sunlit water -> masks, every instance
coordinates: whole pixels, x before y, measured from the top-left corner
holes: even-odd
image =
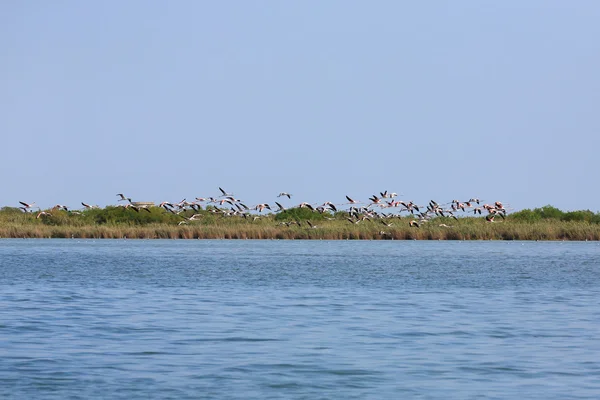
[[[466,242],[374,241],[263,241],[55,240],[0,240],[0,397],[17,399],[122,398],[222,398],[391,399],[410,398],[433,399],[600,399],[600,245],[590,242]]]

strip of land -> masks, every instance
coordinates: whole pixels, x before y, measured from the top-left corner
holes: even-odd
[[[89,210],[75,213],[59,210],[48,210],[45,214],[26,212],[13,208],[5,207],[0,210],[0,238],[21,238],[170,239],[310,239],[333,240],[561,240],[600,241],[600,215],[587,211],[564,213],[560,211],[545,216],[534,210],[527,210],[492,219],[484,216],[436,217],[420,220],[414,215],[399,216],[395,215],[358,219],[349,218],[345,212],[325,213],[295,208],[283,212],[236,217],[207,210],[197,210],[179,215],[168,213],[156,206],[142,212],[115,207]]]

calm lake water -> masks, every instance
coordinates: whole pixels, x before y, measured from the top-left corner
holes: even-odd
[[[26,240],[0,240],[0,397],[17,399],[158,398],[274,399],[283,398],[330,399],[596,399],[600,398],[600,243],[594,242],[301,241]]]

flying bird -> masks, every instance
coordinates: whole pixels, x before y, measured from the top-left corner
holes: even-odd
[[[319,227],[317,225],[313,225],[309,220],[306,220],[307,224],[312,228],[315,229]]]
[[[257,210],[260,212],[261,212],[266,208],[270,210],[271,210],[270,205],[266,203],[262,203],[257,205],[252,209]]]
[[[354,200],[348,196],[347,195],[345,196],[349,202],[349,204],[355,204],[359,202],[355,200]]]
[[[28,203],[21,201],[18,202],[23,205],[25,209],[30,209],[37,206],[35,202],[31,203]]]
[[[368,199],[374,204],[376,204],[380,203],[381,199],[379,198],[375,195],[374,195]]]
[[[128,198],[123,195],[125,194],[119,193],[115,196],[117,196],[121,198],[117,201],[129,201],[131,204],[131,198]]]
[[[314,207],[310,204],[306,202],[303,202],[297,207],[302,208],[307,208],[314,211]]]
[[[229,193],[225,191],[225,190],[220,187],[219,188],[220,192],[221,190],[222,196],[233,196],[233,193]]]

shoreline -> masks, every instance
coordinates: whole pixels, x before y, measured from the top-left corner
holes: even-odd
[[[113,207],[75,211],[55,209],[33,213],[7,207],[0,209],[0,238],[154,239],[222,239],[309,240],[462,240],[600,241],[600,214],[586,210],[566,213],[547,205],[541,209],[525,210],[507,215],[497,212],[482,216],[466,216],[454,217],[425,213],[404,215],[371,211],[356,215],[347,211],[321,212],[306,208],[294,208],[279,212],[262,214],[258,212],[240,214],[214,208],[175,212],[156,207],[149,207],[144,211]]]
[[[330,225],[325,224],[316,228],[304,227],[285,227],[256,224],[173,226],[165,225],[127,226],[89,225],[77,227],[69,226],[52,226],[43,224],[0,226],[0,238],[13,239],[33,238],[92,239],[174,239],[187,240],[202,239],[299,240],[456,240],[460,241],[477,240],[499,240],[510,241],[517,240],[540,241],[600,241],[600,225],[577,222],[560,222],[528,224],[511,222],[493,224],[477,223],[464,223],[453,226],[441,226],[431,223],[418,228],[406,226],[391,227],[370,223],[357,227],[350,225],[343,225],[336,221]]]

